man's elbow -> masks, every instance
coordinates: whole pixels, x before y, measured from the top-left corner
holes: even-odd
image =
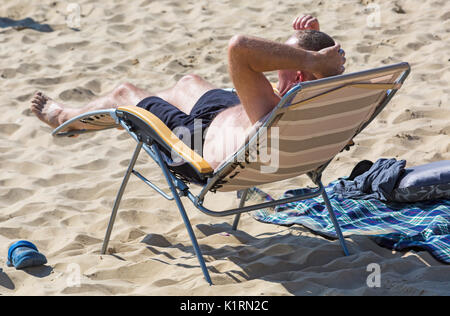
[[[233,52],[240,52],[245,49],[248,45],[248,37],[244,35],[234,35],[230,40],[229,42],[228,49],[230,53]]]

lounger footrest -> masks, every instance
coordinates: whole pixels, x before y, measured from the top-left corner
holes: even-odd
[[[116,120],[115,109],[108,109],[106,110],[94,111],[85,113],[76,117],[75,117],[61,125],[52,132],[52,136],[57,137],[70,137],[82,134],[89,133],[115,128],[119,128],[120,124]],[[87,128],[81,129],[76,129],[72,127],[77,123],[81,123]]]

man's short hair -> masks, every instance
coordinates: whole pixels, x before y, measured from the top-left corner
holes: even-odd
[[[295,40],[298,46],[306,50],[315,51],[319,51],[325,48],[334,46],[335,42],[330,36],[325,33],[319,31],[313,30],[300,30],[290,37],[289,42],[293,44]]]

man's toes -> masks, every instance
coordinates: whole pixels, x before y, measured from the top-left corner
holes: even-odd
[[[38,106],[42,107],[46,104],[47,100],[44,97],[36,95],[32,100],[31,102],[34,104],[38,105]]]
[[[48,96],[42,93],[40,93],[39,96],[43,99],[47,101],[50,99],[47,97]]]
[[[41,102],[43,101],[37,97],[36,97],[32,99],[31,103],[35,104],[39,104],[41,105],[45,102]]]
[[[41,95],[39,92],[36,92],[33,97],[33,99],[36,99],[42,96]]]
[[[37,97],[35,98],[43,103],[45,103],[47,101],[45,97],[41,95],[37,95],[39,96],[35,96]]]
[[[31,107],[31,110],[35,113],[42,113],[42,108],[39,107],[33,104]]]
[[[43,105],[41,103],[37,102],[32,102],[32,108],[33,108],[40,111],[43,109]]]
[[[42,109],[38,108],[37,106],[33,104],[31,107],[31,111],[36,114],[40,114],[42,113]]]
[[[45,101],[45,102],[48,101],[48,97],[41,92],[36,92],[34,96],[34,98],[36,98],[40,100]]]
[[[46,103],[42,98],[36,95],[31,101],[31,107],[36,109],[37,110],[42,111]]]

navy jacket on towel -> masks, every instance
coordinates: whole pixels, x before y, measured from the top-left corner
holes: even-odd
[[[340,199],[377,199],[383,201],[391,201],[394,199],[392,193],[404,171],[406,163],[406,160],[386,159],[379,159],[368,171],[356,177],[354,181],[342,180],[334,187],[334,191]]]

